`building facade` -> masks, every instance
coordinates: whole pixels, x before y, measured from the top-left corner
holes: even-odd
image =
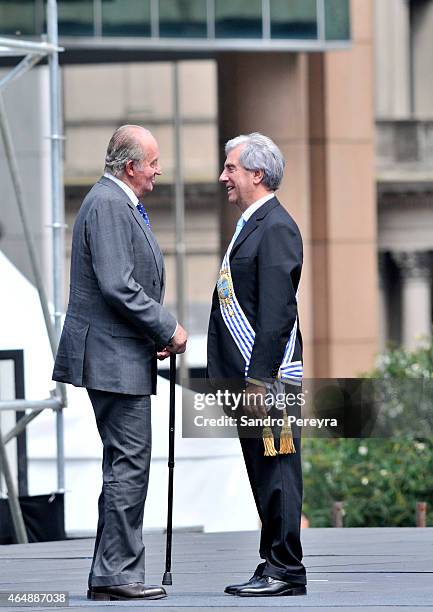
[[[429,0],[384,0],[375,4],[376,71],[375,98],[376,130],[376,175],[378,214],[378,238],[380,289],[381,346],[391,343],[412,348],[431,336],[432,316],[431,286],[432,282],[433,220],[433,80],[431,66],[433,51],[433,3]]]
[[[285,154],[288,167],[278,196],[300,225],[305,244],[305,261],[300,306],[308,376],[353,376],[371,368],[377,354],[389,341],[410,346],[431,329],[430,279],[432,164],[432,80],[429,76],[433,0],[327,0],[181,1],[148,0],[138,4],[128,0],[79,0],[59,3],[59,30],[65,50],[62,69],[65,136],[65,178],[67,241],[81,197],[101,173],[105,148],[112,131],[123,122],[148,125],[160,142],[164,175],[148,202],[152,223],[166,255],[168,278],[167,303],[175,305],[174,224],[173,64],[179,63],[183,166],[186,207],[186,282],[188,321],[197,349],[194,365],[204,362],[204,342],[210,299],[221,255],[232,234],[237,213],[228,206],[217,183],[225,141],[239,133],[262,131],[274,139]],[[1,22],[6,35],[20,30],[24,36],[43,30],[42,3],[28,1],[27,21],[17,28],[17,4],[0,1]],[[0,246],[9,249],[7,225]]]

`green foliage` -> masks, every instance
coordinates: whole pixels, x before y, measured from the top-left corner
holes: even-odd
[[[304,439],[302,447],[304,475],[304,513],[309,518],[311,527],[330,527],[333,501],[344,501],[344,525],[348,527],[397,526],[415,526],[416,501],[427,501],[427,525],[433,525],[433,438],[429,437],[431,428],[426,428],[424,436],[420,435],[420,427],[408,427],[407,420],[419,418],[419,410],[433,412],[433,405],[430,400],[433,374],[433,343],[410,353],[401,349],[391,350],[379,358],[375,369],[366,376],[381,380],[382,385],[391,389],[383,411],[395,418],[394,436],[368,439]],[[423,402],[412,392],[414,384],[423,389]]]
[[[303,440],[304,484],[304,513],[309,518],[311,527],[324,527],[331,526],[331,508],[334,501],[344,501],[344,525],[348,527],[381,526],[414,526],[416,501],[428,501],[428,524],[433,525],[433,445],[431,440],[389,439],[309,439]]]

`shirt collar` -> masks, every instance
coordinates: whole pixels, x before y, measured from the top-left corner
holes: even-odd
[[[273,198],[275,194],[273,192],[261,198],[249,206],[241,215],[246,223],[255,212],[266,202]]]
[[[138,205],[139,201],[137,197],[130,187],[123,181],[117,177],[111,174],[112,173],[105,172],[104,177],[108,178],[118,185],[125,193],[132,202],[134,206]]]

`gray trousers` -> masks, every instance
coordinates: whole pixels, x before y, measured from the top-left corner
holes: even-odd
[[[128,395],[87,389],[94,410],[97,426],[103,445],[103,485],[98,504],[99,515],[93,559],[89,575],[89,586],[111,586],[145,581],[145,570],[144,547],[142,539],[142,529],[144,505],[147,493],[151,452],[151,404],[149,395]]]

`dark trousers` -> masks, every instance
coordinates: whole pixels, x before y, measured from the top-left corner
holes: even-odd
[[[260,544],[260,556],[265,562],[258,567],[263,575],[302,585],[306,585],[306,572],[302,562],[303,553],[300,538],[300,529],[303,489],[301,459],[301,442],[299,429],[292,426],[296,453],[271,457],[264,457],[264,448],[261,429],[247,431],[239,425],[238,429],[245,463],[257,509],[262,524]],[[296,407],[291,413],[300,414]],[[273,414],[279,418],[282,414]],[[277,439],[275,445],[279,448]],[[275,436],[280,432],[274,431]]]
[[[103,445],[103,484],[98,504],[99,515],[93,559],[89,576],[89,586],[102,586],[128,584],[134,582],[145,582],[145,570],[144,547],[142,539],[142,529],[144,505],[147,493],[151,452],[151,407],[150,396],[146,395],[135,396],[88,389],[88,393],[94,410],[97,426]]]

